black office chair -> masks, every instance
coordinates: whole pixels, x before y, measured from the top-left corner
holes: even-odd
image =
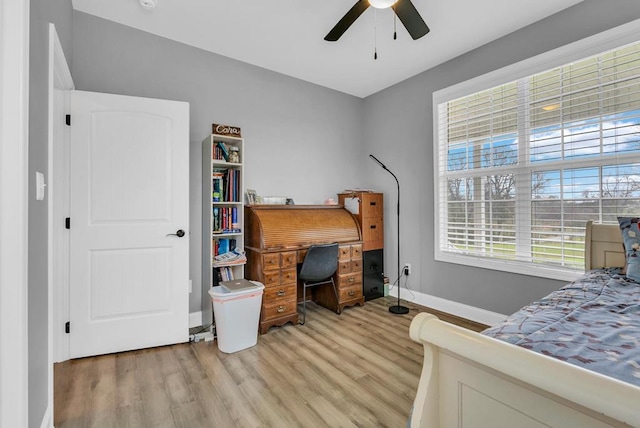
[[[332,244],[314,245],[310,246],[301,267],[298,277],[303,283],[303,318],[301,324],[304,325],[306,318],[306,289],[318,285],[331,283],[336,299],[336,303],[339,301],[336,286],[333,280],[333,276],[337,269],[338,265],[338,243]]]

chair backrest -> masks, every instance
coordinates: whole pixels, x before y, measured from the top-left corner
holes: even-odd
[[[336,272],[338,264],[338,243],[330,244],[314,245],[310,246],[304,260],[299,274],[299,278],[304,281],[309,281],[311,282],[324,280],[330,277]]]

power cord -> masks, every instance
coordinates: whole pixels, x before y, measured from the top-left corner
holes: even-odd
[[[404,285],[407,290],[411,296],[410,300],[411,302],[415,300],[415,296],[413,292],[411,290],[408,285],[408,277],[410,276],[405,274],[406,270],[404,267],[401,270],[400,274],[394,281],[389,288],[389,294],[391,294],[391,292],[395,287],[397,283],[399,287],[400,286],[400,282],[403,277],[405,278]]]
[[[415,300],[415,296],[414,294],[409,287],[408,283],[409,275],[404,275],[405,277],[405,282],[404,284],[407,291],[411,296],[411,298],[409,299],[404,299],[412,302]],[[403,270],[404,272],[404,269]]]
[[[193,333],[190,333],[193,335],[201,333],[206,331],[210,329],[216,323],[212,322],[209,325],[205,326],[204,326],[199,330]]]
[[[213,339],[217,338],[215,323],[215,318],[213,315],[213,302],[211,303],[212,311],[212,322],[206,326],[204,326],[199,330],[193,333],[189,333],[189,342],[198,342],[203,339],[198,338],[198,334],[209,331],[212,333]],[[207,341],[206,338],[205,341]]]

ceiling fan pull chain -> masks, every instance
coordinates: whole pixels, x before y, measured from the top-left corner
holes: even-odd
[[[397,16],[395,12],[396,5],[395,2],[393,6],[392,4],[392,9],[394,12],[393,16],[394,18],[394,28],[393,39],[396,40],[397,38],[396,26]]]
[[[377,9],[374,9],[374,60],[377,60]]]

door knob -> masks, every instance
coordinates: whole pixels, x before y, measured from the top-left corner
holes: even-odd
[[[185,231],[181,229],[180,229],[175,232],[177,233],[168,234],[165,236],[176,236],[180,238],[184,236],[185,236]]]

